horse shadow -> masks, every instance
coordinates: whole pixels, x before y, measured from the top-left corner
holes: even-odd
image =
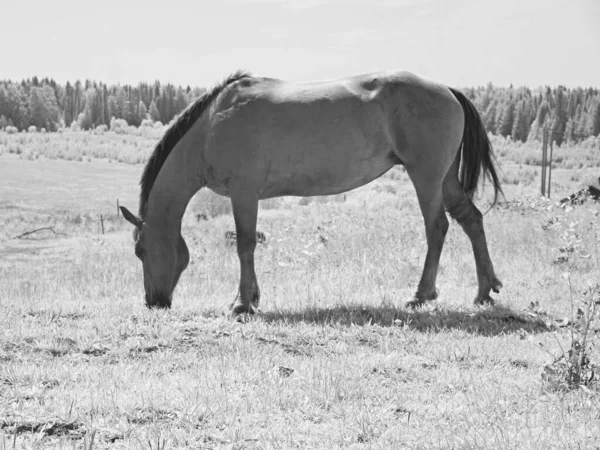
[[[392,305],[382,305],[376,306],[359,304],[347,306],[317,307],[292,312],[283,310],[260,312],[258,319],[267,323],[297,324],[304,323],[319,325],[334,325],[340,327],[375,325],[383,327],[404,327],[421,332],[441,332],[451,330],[459,330],[473,335],[492,336],[511,334],[534,334],[552,331],[554,326],[550,317],[527,311],[515,311],[505,306],[488,306],[467,310],[446,309],[429,306],[423,309],[412,310],[399,308]]]

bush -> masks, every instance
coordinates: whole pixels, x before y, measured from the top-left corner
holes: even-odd
[[[94,135],[95,134],[103,135],[107,130],[108,132],[108,127],[104,124],[100,124],[102,125],[98,125],[93,131]]]
[[[16,134],[18,133],[18,129],[16,127],[12,126],[7,126],[5,130],[6,133],[9,134]]]
[[[598,137],[589,137],[580,143],[579,146],[588,149],[600,149],[600,136],[596,136]]]
[[[126,120],[122,119],[117,119],[114,117],[112,117],[110,123],[110,130],[116,133],[117,134],[127,134],[128,130],[128,124]]]
[[[219,216],[231,214],[232,210],[231,202],[229,198],[219,195],[207,189],[203,189],[195,195],[191,203],[191,209],[195,217],[196,216],[201,216],[213,218]]]
[[[31,125],[27,130],[28,133],[35,133],[37,132],[37,128],[33,125]]]

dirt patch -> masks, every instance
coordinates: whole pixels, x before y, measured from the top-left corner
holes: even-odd
[[[2,419],[0,422],[0,429],[6,430],[11,434],[36,433],[42,433],[47,436],[66,436],[74,438],[80,438],[84,436],[83,424],[75,421],[63,421],[59,420],[41,421],[29,421],[9,419]]]

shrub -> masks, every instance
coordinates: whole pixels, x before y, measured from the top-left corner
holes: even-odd
[[[110,123],[110,130],[116,133],[117,134],[126,134],[128,129],[128,123],[123,119],[117,119],[114,117],[112,117]]]
[[[217,194],[207,189],[203,189],[195,195],[191,203],[191,209],[195,217],[196,216],[206,216],[211,218],[231,214],[232,210],[231,202],[229,198]]]
[[[98,134],[103,135],[108,129],[107,125],[103,124],[99,125],[93,130],[94,135],[95,134]]]
[[[27,130],[28,133],[35,133],[37,132],[37,128],[33,125],[31,125]]]

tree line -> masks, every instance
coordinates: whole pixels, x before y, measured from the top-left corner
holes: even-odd
[[[535,90],[525,87],[513,88],[512,84],[509,88],[496,87],[489,83],[486,87],[468,88],[464,89],[465,94],[472,100],[478,109],[488,132],[522,142],[541,140],[543,129],[547,128],[553,141],[558,145],[565,143],[579,143],[591,137],[600,136],[600,91],[595,88],[568,88],[561,86],[554,88],[547,87]]]
[[[157,81],[152,84],[140,82],[137,86],[125,85],[109,85],[89,80],[61,85],[48,78],[40,79],[34,77],[20,82],[0,81],[0,129],[11,126],[24,130],[34,126],[39,130],[55,131],[62,127],[70,127],[74,122],[82,129],[91,129],[102,125],[109,126],[112,118],[125,120],[129,125],[138,126],[147,118],[155,122],[168,123],[178,114],[186,108],[189,103],[203,94],[206,89],[175,86],[171,84],[162,84]]]
[[[168,123],[192,101],[204,93],[206,89],[175,86],[171,84],[152,83],[140,83],[136,86],[126,85],[109,85],[89,80],[61,85],[48,78],[40,79],[34,77],[20,82],[0,81],[0,130],[10,125],[22,131],[32,126],[49,131],[71,126],[75,122],[82,129],[90,129],[102,125],[109,126],[112,118],[125,120],[129,125],[138,126],[147,119],[157,122]],[[526,87],[497,87],[489,83],[485,86],[462,89],[476,105],[489,132],[523,142],[541,139],[542,128],[548,128],[556,144],[581,142],[589,138],[600,135],[600,91],[595,88],[583,88],[549,87],[533,90]]]

